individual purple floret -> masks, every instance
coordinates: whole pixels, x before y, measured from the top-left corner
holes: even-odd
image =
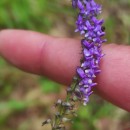
[[[92,93],[92,87],[96,86],[97,84],[98,83],[94,83],[94,78],[95,80],[97,74],[100,73],[99,64],[101,59],[104,55],[101,49],[102,43],[103,43],[107,40],[102,38],[105,34],[105,28],[102,26],[104,22],[104,20],[97,19],[97,15],[101,13],[102,7],[93,0],[72,0],[72,5],[74,8],[78,8],[79,12],[78,17],[76,23],[77,28],[76,28],[75,32],[80,32],[80,34],[84,37],[81,42],[83,50],[82,49],[83,58],[81,62],[81,66],[77,68],[78,81],[78,85],[76,85],[75,90],[75,96],[76,96],[83,101],[84,106],[85,105],[88,103],[89,99],[89,97]],[[78,91],[81,94],[77,94]]]

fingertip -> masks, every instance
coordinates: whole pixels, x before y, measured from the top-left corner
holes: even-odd
[[[32,31],[18,30],[8,29],[10,30],[2,30],[0,33],[0,54],[9,62],[17,67],[29,72],[35,73],[39,74],[40,72],[40,65],[39,61],[40,55],[41,50],[45,43],[50,41],[51,37],[50,37],[46,35],[40,34],[42,33],[37,33]]]

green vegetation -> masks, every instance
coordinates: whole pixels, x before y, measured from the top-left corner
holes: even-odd
[[[17,69],[13,67],[0,58],[0,130],[49,130],[49,127],[41,127],[41,122],[49,116],[51,115],[52,111],[51,107],[54,102],[57,98],[63,96],[65,94],[64,87],[44,77],[40,77],[35,75],[28,74]],[[0,0],[0,29],[10,28],[21,29],[25,29],[32,30],[58,36],[75,37],[79,34],[74,34],[76,13],[71,7],[71,3],[70,0]],[[87,107],[81,107],[78,112],[78,117],[74,119],[76,123],[75,122],[70,130],[112,130],[113,127],[117,130],[129,127],[130,122],[130,114],[114,106],[97,96],[93,95],[91,98],[91,101]],[[130,10],[130,0],[110,0],[106,1],[102,0],[99,0],[104,6],[102,17],[106,19],[105,23],[108,41],[108,43],[115,42],[121,44],[130,44],[130,30],[129,32],[130,24],[129,22],[130,20],[129,14]]]

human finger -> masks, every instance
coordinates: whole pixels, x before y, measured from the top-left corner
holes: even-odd
[[[79,65],[79,61],[81,56],[80,51],[81,53],[80,41],[78,40],[67,38],[60,38],[52,37],[38,33],[28,31],[12,30],[8,30],[0,32],[0,54],[4,57],[11,63],[16,66],[26,71],[47,76],[56,81],[62,83],[66,84],[70,84],[72,77],[74,76],[76,67]],[[102,70],[101,74],[97,76],[98,87],[96,87],[96,90],[101,96],[115,104],[129,111],[130,111],[130,68],[129,70],[130,64],[130,47],[126,46],[116,45],[107,45],[103,47],[104,52],[106,55],[102,60],[100,65]]]

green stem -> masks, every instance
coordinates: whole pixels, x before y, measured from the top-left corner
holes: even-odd
[[[65,105],[64,107],[61,103],[61,105],[56,108],[58,108],[59,116],[55,115],[54,121],[52,126],[52,130],[58,130],[58,127],[65,127],[60,125],[63,124],[62,119],[62,118],[66,116],[65,113],[66,115],[66,110]],[[66,97],[64,101],[66,103],[71,103],[72,101],[71,100],[73,92],[74,94],[75,88],[77,84],[78,79],[77,79],[73,81],[70,87],[71,88],[71,92],[68,92]]]

